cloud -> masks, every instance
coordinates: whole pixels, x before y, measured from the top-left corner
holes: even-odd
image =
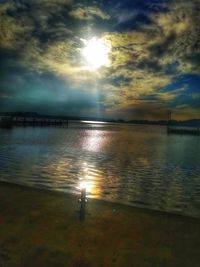
[[[184,105],[176,106],[176,109],[173,110],[173,118],[179,120],[183,120],[192,119],[190,118],[195,119],[199,119],[200,109],[200,108],[194,108],[186,104]]]
[[[171,102],[176,100],[178,96],[184,93],[185,88],[179,88],[175,91],[171,92],[165,92],[160,90],[173,82],[175,78],[187,73],[193,73],[200,74],[199,67],[199,44],[200,40],[199,29],[200,20],[197,11],[200,6],[200,1],[192,1],[189,3],[180,1],[171,3],[168,7],[168,11],[163,13],[158,12],[149,14],[153,23],[144,26],[138,31],[109,33],[104,36],[112,43],[112,49],[110,57],[112,61],[110,73],[108,75],[113,78],[113,81],[119,77],[128,78],[130,83],[126,86],[121,86],[118,91],[121,96],[121,101],[119,101],[119,96],[117,96],[119,107],[121,102],[125,106],[129,105],[131,100],[139,99],[142,97],[151,98],[153,95],[156,102],[161,103],[165,102],[169,107]]]
[[[138,11],[136,10],[124,10],[118,14],[117,18],[118,24],[124,23],[132,20],[138,15]]]
[[[19,57],[20,64],[35,71],[41,72],[50,71],[56,75],[60,76],[65,80],[73,82],[72,86],[77,87],[95,80],[98,74],[94,76],[91,72],[84,70],[80,49],[82,45],[81,38],[77,36],[76,28],[68,16],[70,8],[66,9],[66,7],[70,5],[72,1],[62,0],[49,1],[45,0],[39,1],[28,1],[24,0],[19,2],[21,3],[11,1],[2,5],[0,9],[1,18],[0,23],[0,49],[12,49]],[[97,7],[93,6],[87,8],[89,16],[100,17],[103,19],[108,19],[109,17]],[[19,13],[21,17],[19,21]]]
[[[123,106],[121,108],[113,109],[109,110],[109,113],[112,117],[115,113],[115,116],[123,118],[126,118],[130,120],[133,119],[153,120],[156,118],[158,120],[164,120],[168,119],[166,109],[168,108],[162,104],[153,101],[139,100],[135,100],[131,102],[133,103],[129,103],[129,105]]]
[[[193,68],[194,59],[192,55],[198,54],[200,51],[200,29],[198,25],[200,24],[200,19],[198,10],[200,9],[200,2],[195,0],[188,1],[174,1],[170,4],[168,13],[160,13],[152,15],[151,18],[155,24],[151,24],[150,28],[155,30],[157,36],[156,37],[153,42],[150,43],[149,48],[152,57],[159,57],[160,63],[165,64],[173,62],[176,60],[180,66],[178,69],[179,72],[184,72],[188,71],[193,72],[195,68]],[[188,67],[183,67],[186,63]]]
[[[110,19],[110,15],[109,15],[96,6],[79,6],[73,9],[69,12],[69,15],[77,19],[82,20],[93,20],[98,17],[104,20],[108,20]]]
[[[0,14],[0,48],[12,48],[17,50],[20,46],[22,42],[21,40],[26,41],[26,36],[29,35],[30,37],[30,34],[33,28],[32,25],[25,25],[27,24],[22,22],[24,21],[19,21],[18,19],[11,16],[8,16],[6,12],[8,10],[6,9],[1,13]],[[7,7],[10,11],[16,7],[14,5],[10,5]]]
[[[164,114],[164,110],[185,104],[188,98],[191,108],[196,102],[192,101],[181,86],[172,91],[162,90],[173,83],[177,78],[186,73],[193,73],[200,74],[200,24],[200,18],[198,12],[200,5],[199,0],[183,1],[172,1],[161,6],[152,6],[145,10],[123,8],[121,13],[112,12],[102,4],[85,6],[81,3],[75,4],[69,0],[23,0],[19,1],[7,1],[0,4],[0,51],[2,51],[1,59],[7,56],[7,62],[16,61],[18,65],[38,74],[50,73],[64,82],[67,90],[72,89],[78,92],[98,92],[100,107],[109,114],[122,114],[127,116],[133,114],[138,115],[141,111],[141,116],[145,116],[145,112],[159,117],[159,111]],[[85,69],[83,59],[80,51],[83,44],[80,40],[85,35],[101,35],[102,38],[111,45],[110,58],[111,66],[103,67],[94,73]],[[132,22],[135,26],[139,12],[149,18],[149,23],[140,23],[140,28],[129,27]],[[6,98],[9,94],[2,89],[2,97]],[[124,28],[117,28],[116,24],[123,24]],[[8,51],[13,55],[12,59],[7,55]],[[194,94],[193,99],[199,99]],[[104,28],[108,29],[102,33]],[[164,12],[159,10],[164,8]]]

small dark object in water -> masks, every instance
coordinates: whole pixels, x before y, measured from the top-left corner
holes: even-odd
[[[80,202],[87,202],[86,197],[86,188],[81,188],[81,197]]]
[[[86,196],[86,188],[81,188],[81,198],[79,199],[80,205],[79,215],[79,219],[80,221],[84,221],[85,219],[85,205],[87,201]]]

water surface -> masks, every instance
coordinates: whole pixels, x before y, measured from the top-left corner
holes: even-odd
[[[84,181],[87,185],[88,196],[126,204],[190,215],[200,217],[200,136],[166,135],[166,127],[143,125],[133,125],[98,123],[70,123],[69,128],[18,127],[8,130],[0,128],[0,180],[42,188],[75,193],[79,193],[80,183]]]

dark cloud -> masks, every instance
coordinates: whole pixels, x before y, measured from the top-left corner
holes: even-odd
[[[197,52],[193,53],[191,53],[185,56],[183,56],[183,61],[187,63],[188,62],[190,64],[193,71],[194,72],[198,71],[199,74],[200,72],[200,52],[195,53]]]
[[[87,115],[87,111],[95,112],[97,104],[97,97],[94,93],[92,94],[84,91],[80,91],[71,89],[69,85],[64,84],[60,79],[55,77],[50,73],[44,73],[40,74],[15,66],[10,69],[9,74],[5,77],[4,81],[1,85],[1,92],[0,96],[1,102],[1,111],[16,111],[33,111],[38,110],[43,113],[47,112],[50,114],[57,114],[61,115],[65,113],[72,115],[80,113],[81,114]]]
[[[177,36],[175,32],[172,32],[171,34],[164,39],[159,43],[154,44],[149,47],[149,49],[152,55],[152,57],[157,58],[158,58],[165,55],[165,54],[169,54],[173,47],[172,46],[177,39]]]

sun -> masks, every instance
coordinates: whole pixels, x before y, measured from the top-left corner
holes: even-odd
[[[91,38],[93,39],[88,40],[82,39],[83,42],[85,46],[82,49],[82,54],[85,59],[87,62],[88,67],[93,70],[96,70],[102,66],[105,66],[109,64],[109,57],[108,57],[110,49],[109,45],[102,39],[99,39],[95,37]]]

